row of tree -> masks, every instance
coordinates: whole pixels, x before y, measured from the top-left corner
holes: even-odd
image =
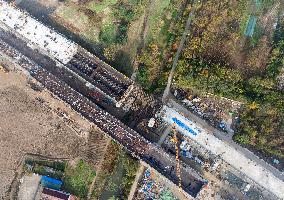
[[[284,157],[284,126],[283,122],[284,116],[284,95],[279,83],[279,75],[283,67],[284,55],[284,24],[281,15],[274,36],[260,24],[256,25],[264,30],[258,37],[258,39],[245,37],[244,32],[249,16],[252,12],[253,8],[251,1],[243,0],[234,3],[229,0],[222,1],[216,0],[210,0],[206,1],[199,1],[193,23],[182,55],[179,61],[174,80],[174,84],[178,87],[187,89],[188,88],[205,93],[209,92],[234,99],[240,100],[244,102],[244,106],[240,111],[239,122],[234,139],[238,142],[249,145],[269,155],[274,155],[280,157]],[[177,21],[174,28],[169,31],[169,43],[166,53],[161,50],[158,44],[153,41],[143,53],[140,59],[141,67],[140,73],[137,79],[147,88],[153,86],[158,75],[158,83],[155,87],[163,87],[172,62],[185,22],[186,17],[190,11],[190,7],[184,11],[182,19]],[[262,18],[275,4],[271,3],[269,6],[256,13],[260,22]]]

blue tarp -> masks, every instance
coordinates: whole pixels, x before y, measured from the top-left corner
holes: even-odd
[[[145,173],[145,175],[148,179],[151,175],[151,173],[148,169]]]
[[[190,128],[185,124],[176,118],[172,118],[173,122],[177,124],[177,125],[190,133],[195,136],[198,134],[193,130]]]
[[[273,161],[274,164],[279,164],[281,162],[279,160],[275,159]]]
[[[257,18],[254,16],[250,16],[248,23],[246,28],[245,35],[251,37],[253,35],[256,24]]]
[[[183,151],[181,151],[182,156],[186,157],[186,151],[181,150]]]
[[[259,9],[261,8],[261,4],[262,4],[260,0],[255,0],[255,4],[258,10]]]
[[[60,190],[60,189],[62,185],[62,181],[52,178],[46,176],[42,176],[41,181],[41,185],[44,187],[56,190]]]
[[[225,129],[226,128],[226,124],[223,122],[222,121],[219,125],[219,126],[221,129]]]

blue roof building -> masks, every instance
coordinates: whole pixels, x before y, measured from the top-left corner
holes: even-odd
[[[62,181],[52,178],[46,176],[42,176],[41,181],[41,185],[44,187],[56,190],[60,190],[60,189],[62,185]]]

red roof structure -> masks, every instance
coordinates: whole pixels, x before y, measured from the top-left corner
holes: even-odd
[[[67,194],[61,191],[54,190],[46,188],[43,188],[43,189],[40,200],[69,200],[70,194]]]

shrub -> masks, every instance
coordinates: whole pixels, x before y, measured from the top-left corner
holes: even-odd
[[[89,165],[82,160],[80,160],[78,164],[74,167],[68,166],[67,167],[65,171],[65,176],[63,182],[63,186],[64,190],[73,194],[81,198],[86,198],[88,191],[89,186],[92,182],[95,176],[95,173]]]

